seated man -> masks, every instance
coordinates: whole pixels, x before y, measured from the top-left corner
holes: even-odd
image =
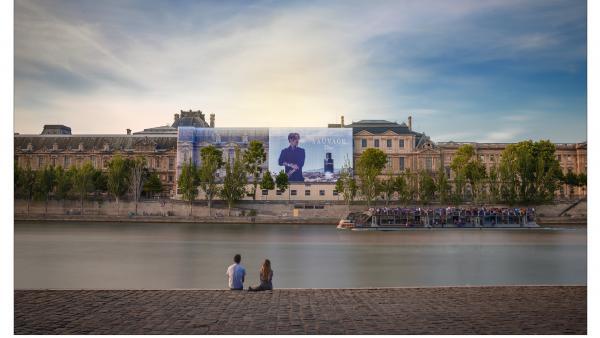
[[[244,267],[240,265],[241,259],[241,255],[237,253],[234,257],[234,264],[228,267],[226,274],[228,276],[229,286],[230,290],[243,290],[243,285],[245,277],[246,272]]]

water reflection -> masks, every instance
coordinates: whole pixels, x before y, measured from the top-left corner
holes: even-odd
[[[263,225],[232,225],[71,223],[67,224],[18,222],[15,226],[15,288],[130,288],[137,289],[160,288],[226,288],[225,270],[235,253],[241,253],[248,273],[246,285],[258,284],[258,269],[265,258],[271,259],[275,273],[273,286],[281,288],[312,288],[468,285],[544,284],[586,284],[586,230],[443,230],[388,232],[364,232],[336,231],[333,226]]]

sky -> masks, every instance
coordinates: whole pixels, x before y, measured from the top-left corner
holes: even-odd
[[[554,142],[581,142],[587,140],[587,10],[585,1],[514,1],[510,0],[396,1],[100,1],[16,0],[14,23],[14,132],[39,134],[44,124],[65,124],[76,134],[110,134],[171,124],[175,113],[191,109],[216,114],[216,127],[323,127],[339,121],[344,114],[346,123],[366,119],[383,119],[402,123],[412,116],[414,130],[428,134],[434,141],[513,142],[528,139],[549,139]]]

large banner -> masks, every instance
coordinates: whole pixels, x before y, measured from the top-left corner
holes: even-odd
[[[269,142],[268,167],[271,172],[276,173],[284,170],[288,176],[290,182],[334,182],[338,179],[340,170],[347,160],[352,167],[353,145],[352,128],[269,128]]]

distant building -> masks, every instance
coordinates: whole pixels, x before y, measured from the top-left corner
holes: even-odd
[[[14,134],[14,159],[22,168],[28,166],[36,170],[48,165],[67,167],[74,165],[79,166],[88,160],[98,169],[107,170],[107,164],[117,153],[129,159],[140,155],[146,158],[150,170],[157,172],[165,188],[164,195],[173,197],[177,195],[176,185],[178,168],[187,156],[198,156],[199,149],[209,143],[198,144],[182,139],[178,142],[178,127],[215,128],[215,115],[211,114],[208,123],[203,112],[189,110],[174,114],[174,122],[170,125],[149,128],[133,133],[128,128],[125,134],[72,134],[69,127],[62,125],[45,125],[41,135]],[[343,116],[339,124],[328,124],[329,128],[352,128],[354,161],[368,148],[378,148],[388,155],[388,161],[383,173],[399,174],[403,172],[433,171],[443,168],[451,179],[454,175],[449,166],[457,149],[467,142],[434,142],[426,134],[412,130],[412,117],[408,116],[407,124],[381,120],[362,120],[345,125]],[[250,140],[258,140],[264,143],[264,147],[268,151],[268,128],[228,128],[214,133],[215,140],[210,143],[222,150],[225,162],[231,160],[236,147],[245,148]],[[328,200],[337,200],[341,199],[333,183],[295,183],[283,194],[276,191],[257,191],[257,199]],[[563,172],[587,173],[587,142],[577,143],[556,143],[556,155]],[[511,143],[484,143],[470,142],[488,170],[500,161],[500,154]],[[558,193],[562,196],[582,196],[586,194],[585,188],[570,188],[563,186]],[[262,170],[268,170],[265,163]]]

